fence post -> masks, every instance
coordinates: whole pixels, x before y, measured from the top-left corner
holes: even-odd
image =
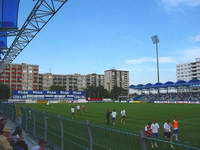
[[[61,150],[64,150],[64,131],[63,122],[60,116],[58,116],[60,127],[61,141]]]
[[[93,150],[93,139],[90,125],[89,121],[87,119],[86,123],[88,135],[89,149],[89,150]]]
[[[21,110],[22,120],[22,126],[25,131],[26,129],[26,112],[24,108],[22,106]]]
[[[13,117],[13,122],[17,123],[16,122],[16,107],[14,103],[13,106],[13,115],[12,113]]]
[[[25,113],[25,130],[27,133],[28,129],[28,117],[29,113],[28,115],[29,111],[28,109],[24,109]]]
[[[36,120],[35,111],[32,111],[33,121],[33,137],[37,136],[36,135]]]
[[[144,138],[144,131],[142,129],[140,132],[140,143],[142,150],[148,150],[146,144],[146,142]]]
[[[47,117],[45,112],[43,113],[44,117],[44,138],[46,142],[47,140],[47,121],[48,117]]]

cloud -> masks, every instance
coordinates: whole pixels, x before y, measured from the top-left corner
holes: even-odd
[[[160,63],[176,63],[176,60],[174,58],[170,57],[160,57],[159,60]]]
[[[192,48],[184,50],[178,52],[179,56],[177,59],[177,61],[178,59],[180,63],[181,62],[185,61],[187,63],[188,62],[195,61],[195,58],[200,58],[200,47],[194,47],[196,48]]]
[[[190,38],[191,41],[194,42],[200,42],[200,34],[199,34],[197,35],[196,35]]]
[[[144,57],[140,58],[134,59],[125,60],[125,63],[128,64],[133,65],[138,64],[149,63],[153,63],[157,61],[156,58],[148,57]],[[170,57],[159,57],[159,62],[162,63],[175,63],[176,62],[175,59],[174,59]]]
[[[142,58],[134,59],[126,60],[125,63],[128,64],[141,64],[149,62],[154,62],[154,58],[148,57],[144,57]]]
[[[195,58],[200,58],[200,47],[191,47],[193,48],[184,49],[176,51],[173,51],[170,56],[166,57],[160,57],[160,63],[165,63],[168,65],[162,65],[164,66],[160,67],[161,80],[162,82],[171,81],[175,81],[176,79],[176,64],[179,64],[193,62],[195,61]],[[156,59],[152,57],[140,57],[142,58],[130,59],[125,61],[126,64],[128,64],[125,69],[130,71],[130,83],[138,84],[141,83],[149,83],[147,82],[155,83],[157,78],[156,77],[156,69],[157,69],[155,65],[153,67],[151,63],[156,63]]]
[[[162,5],[163,4],[167,7],[175,7],[184,6],[195,7],[200,6],[200,0],[161,0]]]

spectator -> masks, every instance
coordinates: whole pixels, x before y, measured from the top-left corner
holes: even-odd
[[[17,142],[20,137],[22,137],[22,129],[20,127],[16,127],[16,128],[12,135],[13,141],[14,143]]]
[[[145,135],[148,137],[152,137],[152,131],[151,124],[153,123],[149,122],[145,127]],[[147,140],[150,142],[152,148],[154,148],[154,145],[152,141],[151,140]]]
[[[42,138],[40,141],[39,139],[38,145],[34,146],[31,150],[45,150],[46,148],[46,143]]]
[[[173,131],[172,138],[175,137],[175,140],[178,141],[178,134],[179,128],[179,124],[177,120],[173,120],[172,124],[173,128]]]
[[[0,135],[0,145],[3,150],[13,150],[13,149],[10,144],[9,141],[11,140],[10,137],[10,132],[8,128],[4,128],[2,131],[2,135]]]
[[[13,132],[12,136],[17,136],[15,135],[22,136],[22,131],[21,127],[17,126],[19,127],[16,127],[15,131]]]
[[[15,144],[15,149],[18,150],[28,150],[28,146],[25,142],[23,137],[21,135],[21,138],[20,136]]]
[[[170,140],[171,138],[171,130],[172,126],[169,120],[167,120],[164,124],[163,128],[164,130],[164,135],[166,139]]]
[[[160,129],[159,125],[155,119],[151,125],[152,133],[152,137],[157,138],[158,138],[159,134],[158,136],[159,132],[159,128]],[[157,147],[158,147],[158,145],[156,141],[154,141],[154,146]]]
[[[0,135],[1,135],[6,123],[6,119],[5,118],[1,118],[3,119],[0,119]]]
[[[164,130],[164,134],[165,138],[171,142],[171,130],[172,126],[169,120],[167,120],[164,124],[163,128]],[[171,143],[170,146],[173,150],[174,148],[174,147]]]
[[[151,122],[149,122],[145,127],[145,135],[148,137],[152,137],[152,133]]]

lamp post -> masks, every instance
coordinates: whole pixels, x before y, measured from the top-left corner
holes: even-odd
[[[157,82],[159,83],[160,82],[159,71],[159,63],[158,50],[158,44],[160,41],[159,42],[159,37],[156,35],[155,35],[151,37],[153,44],[157,45],[156,46],[156,50],[157,64]]]

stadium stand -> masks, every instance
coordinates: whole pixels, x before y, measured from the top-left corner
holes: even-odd
[[[6,142],[8,142],[12,148],[14,150],[31,150],[36,144],[37,146],[37,139],[33,139],[25,132],[18,126],[13,122],[4,117],[2,113],[0,115],[0,149],[4,149],[5,143]],[[6,131],[9,136],[6,138],[1,138],[4,137],[3,132]],[[42,139],[38,139],[39,141]],[[50,148],[46,148],[47,150]]]
[[[170,93],[162,94],[164,93],[156,94],[148,94],[140,96],[134,98],[134,100],[136,99],[145,101],[149,102],[156,101],[199,101],[200,99],[200,93],[190,92],[186,92],[184,93]]]
[[[138,85],[132,85],[128,88],[136,90],[136,92],[140,93],[140,95],[133,98],[131,99],[134,100],[139,100],[147,102],[160,101],[200,101],[200,80],[192,80],[187,82],[185,81],[179,80],[181,81],[173,82],[169,81],[165,83],[157,83],[153,84],[149,83],[145,85],[140,84]]]

